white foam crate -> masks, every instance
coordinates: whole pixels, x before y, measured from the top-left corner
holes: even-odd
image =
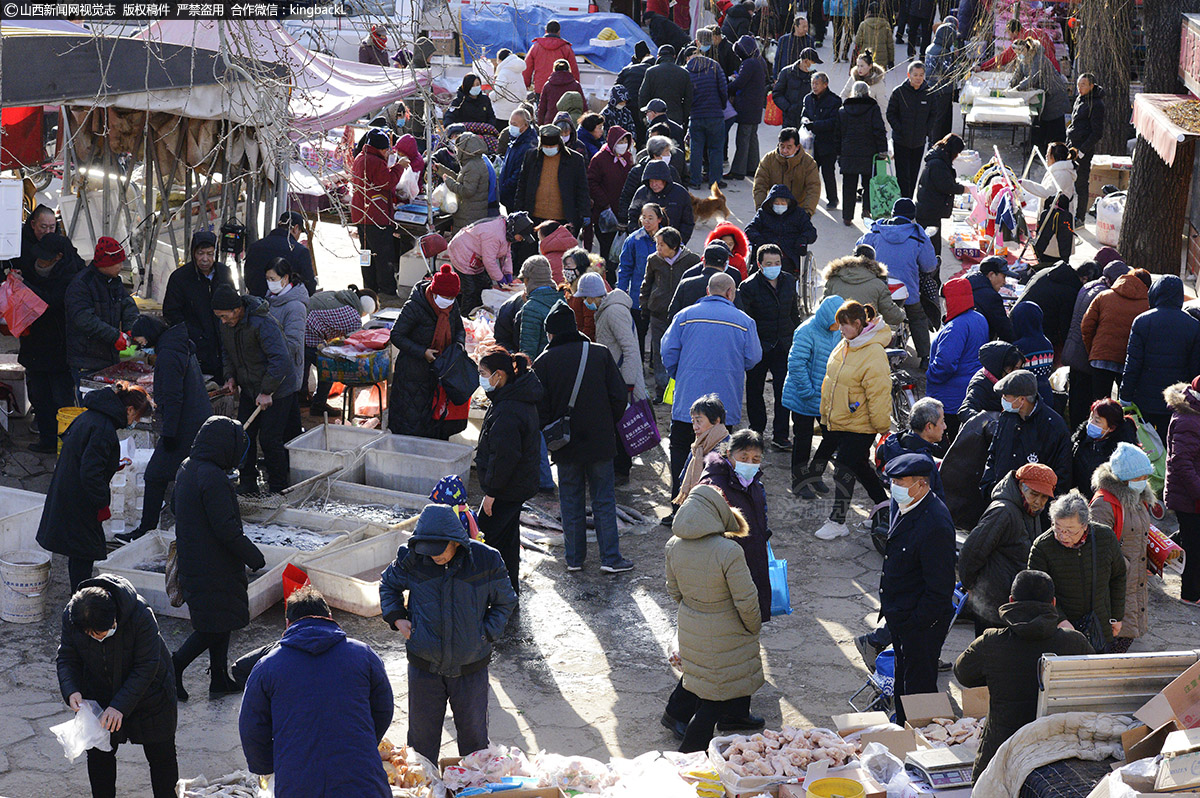
[[[417,519],[407,520],[401,528],[341,548],[308,561],[304,566],[310,581],[321,592],[332,607],[365,617],[372,617],[381,614],[379,591],[380,575],[395,558],[399,546],[410,538]]]
[[[347,425],[319,425],[294,438],[286,444],[290,463],[289,474],[292,485],[335,467],[344,467],[352,462],[362,447],[388,433],[384,431]]]
[[[351,504],[372,504],[390,506],[399,506],[419,510],[431,503],[427,494],[415,494],[398,492],[342,479],[329,482],[327,487],[317,491],[312,497],[317,498],[324,498]],[[329,512],[306,508],[301,510],[290,510],[299,518],[301,514],[312,518],[315,523],[319,519],[339,519],[343,524],[353,520],[356,516],[340,516]],[[386,531],[385,527],[370,522],[363,537],[368,537]]]
[[[457,475],[466,482],[475,450],[467,445],[417,437],[390,434],[366,445],[362,451],[362,473],[347,474],[345,479],[397,492],[427,495],[441,478],[448,475]]]
[[[39,525],[46,496],[39,493],[12,488],[0,487],[0,553],[13,550],[39,550],[36,540],[36,533]]]

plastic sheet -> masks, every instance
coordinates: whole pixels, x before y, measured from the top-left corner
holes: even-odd
[[[107,752],[112,751],[110,732],[102,728],[99,721],[102,710],[95,700],[85,699],[81,708],[70,721],[54,726],[50,730],[64,749],[64,756],[72,763],[87,750],[93,748]]]

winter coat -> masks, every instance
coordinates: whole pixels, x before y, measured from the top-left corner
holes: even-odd
[[[638,153],[636,161],[626,177],[616,205],[613,209],[619,223],[628,225],[630,215],[629,211],[635,194],[643,186],[645,169],[651,162],[646,151],[642,150]],[[682,144],[675,144],[673,148],[670,163],[667,164],[672,183],[682,183],[681,174],[687,174],[686,160],[684,160]],[[677,158],[682,168],[682,172],[675,165]],[[635,213],[633,226],[638,226]]]
[[[542,386],[535,373],[527,372],[501,387],[488,392],[490,406],[483,420],[475,460],[476,469],[484,495],[507,501],[524,502],[537,494],[541,428],[539,424],[537,406],[543,395]]]
[[[110,480],[119,467],[119,444],[116,432],[129,426],[125,407],[112,388],[106,387],[85,394],[82,403],[86,412],[79,415],[62,435],[62,446],[47,493],[36,539],[42,549],[71,558],[98,561],[107,558],[104,530],[97,514],[110,506]],[[54,423],[52,419],[45,419],[43,423]]]
[[[782,113],[782,126],[800,128],[803,115],[803,101],[811,92],[811,83],[812,73],[804,70],[800,62],[795,62],[778,73],[772,91],[772,99]]]
[[[647,397],[639,340],[632,312],[632,299],[624,290],[617,288],[606,294],[595,314],[595,342],[607,348],[615,359],[625,385],[632,387],[632,400],[637,401]]]
[[[616,79],[615,84],[624,86],[628,92],[628,103],[627,110],[633,110],[635,114],[636,136],[641,142],[644,132],[644,120],[638,122],[638,117],[641,113],[640,109],[646,104],[641,101],[641,90],[647,70],[654,64],[654,58],[649,56],[642,60],[631,63],[622,68]]]
[[[550,261],[552,278],[557,285],[569,281],[564,275],[563,256],[568,250],[579,246],[579,242],[566,226],[560,226],[539,242],[539,253]]]
[[[723,119],[725,108],[729,98],[728,93],[727,78],[717,62],[704,56],[697,56],[689,60],[685,68],[692,82],[693,89],[690,119],[708,119],[712,118]]]
[[[694,230],[695,224],[690,195],[682,185],[671,180],[670,167],[664,163],[656,161],[647,164],[643,172],[643,185],[634,194],[630,204],[626,222],[631,230],[639,226],[639,218],[643,204],[650,202],[656,202],[662,207],[670,226],[674,227],[679,231],[683,244],[687,244]],[[662,192],[655,194],[648,185],[651,179],[664,180],[666,184]]]
[[[1043,123],[1061,119],[1071,112],[1072,106],[1070,91],[1066,81],[1052,62],[1044,53],[1043,44],[1039,41],[1035,41],[1033,54],[1029,59],[1017,57],[1017,65],[1011,81],[1011,87],[1018,90],[1027,91],[1039,89],[1044,91],[1043,106],[1038,119]]]
[[[667,105],[666,116],[678,124],[685,126],[690,118],[694,99],[694,89],[692,77],[685,68],[667,60],[659,59],[646,72],[639,91],[639,102],[643,108],[653,99],[662,99]]]
[[[741,36],[750,33],[753,21],[751,11],[742,4],[736,3],[726,12],[722,26],[722,34],[724,38],[736,40]],[[800,51],[796,50],[797,56]]]
[[[616,426],[628,407],[628,389],[611,351],[599,344],[589,344],[583,380],[570,419],[570,443],[551,453],[554,463],[598,463],[613,459],[616,454]],[[575,383],[583,351],[584,337],[577,334],[557,336],[534,362],[534,369],[543,385],[544,393],[539,406],[539,419],[542,428],[566,416],[571,393]]]
[[[366,144],[354,159],[351,166],[351,224],[367,224],[378,227],[389,227],[393,224],[392,209],[395,188],[403,173],[402,161],[388,167],[386,152]]]
[[[621,250],[617,274],[617,288],[627,293],[631,299],[634,311],[640,310],[640,299],[648,259],[656,253],[655,239],[639,225],[636,230],[626,238]]]
[[[95,700],[102,708],[112,708],[122,713],[121,729],[111,734],[111,743],[132,742],[138,744],[174,742],[177,724],[177,710],[174,673],[170,652],[162,637],[153,611],[125,578],[106,573],[80,583],[80,588],[97,587],[107,592],[116,604],[116,630],[111,638],[99,642],[73,624],[68,606],[62,610],[60,642],[56,657],[56,668],[60,691],[65,702],[77,691],[85,699]]]
[[[733,237],[734,243],[727,265],[736,268],[740,275],[739,283],[748,277],[748,271],[750,248],[749,242],[744,231],[732,222],[724,221],[717,224],[715,228],[709,232],[705,239],[704,247],[726,236]]]
[[[1080,95],[1075,98],[1072,108],[1070,123],[1067,130],[1067,143],[1085,154],[1094,154],[1096,147],[1103,135],[1105,119],[1104,89],[1096,84],[1086,96]]]
[[[1019,483],[1012,472],[1003,477],[991,493],[991,502],[960,548],[958,566],[959,579],[968,591],[971,612],[988,626],[1000,626],[999,608],[1008,602],[1013,578],[1025,568],[1032,543],[1041,533],[1039,518],[1025,511]]]
[[[797,284],[795,276],[785,271],[781,271],[774,286],[767,279],[760,269],[749,278],[739,285],[738,292],[742,300],[742,308],[755,322],[762,350],[766,352],[780,345],[789,346],[794,332],[801,320],[797,304]]]
[[[560,99],[569,92],[577,92],[582,98],[583,90],[577,77],[568,72],[554,72],[547,80],[540,91],[537,119],[538,125],[550,124],[558,112],[558,104]]]
[[[770,243],[776,244],[781,248],[783,271],[798,275],[806,249],[817,240],[817,231],[807,210],[797,204],[795,197],[786,185],[780,184],[772,187],[745,230],[746,238],[755,248]],[[777,199],[788,199],[789,210],[782,215],[774,213],[773,204]]]
[[[817,418],[820,414],[821,386],[830,354],[842,337],[836,329],[831,331],[829,327],[833,325],[836,312],[844,302],[838,295],[824,297],[814,314],[797,327],[793,334],[782,398],[783,406],[794,413]]]
[[[944,503],[934,494],[930,493],[906,513],[900,513],[893,502],[880,583],[880,610],[892,632],[914,639],[926,634],[938,624],[948,621],[953,612],[952,599],[955,582],[955,539],[954,525]]]
[[[854,300],[864,304],[871,304],[889,325],[896,325],[906,322],[905,312],[896,305],[891,296],[887,279],[887,268],[877,261],[864,258],[852,258],[830,265],[825,273],[823,293],[824,297],[837,296],[846,301]]]
[[[288,229],[277,227],[264,237],[247,246],[245,264],[243,268],[243,280],[246,292],[257,297],[265,297],[267,293],[265,273],[274,258],[279,257],[287,261],[293,270],[293,274],[304,284],[310,295],[316,292],[316,281],[309,249],[291,236]],[[389,200],[387,216],[390,221],[391,213]],[[388,222],[377,222],[382,226],[387,226]]]
[[[460,170],[457,175],[445,175],[445,185],[457,195],[458,203],[457,209],[453,216],[453,228],[457,231],[487,216],[491,186],[491,168],[485,160],[486,145],[480,137],[468,132],[460,135],[457,144],[458,155],[460,162]]]
[[[390,335],[391,344],[397,348],[389,405],[389,429],[395,434],[432,438],[439,437],[439,423],[433,419],[432,406],[438,383],[431,364],[426,360],[424,354],[432,345],[437,323],[437,312],[425,294],[432,283],[430,277],[419,281],[402,307]],[[452,345],[465,346],[465,330],[457,299],[448,312]]]
[[[1010,602],[1006,599],[997,616],[1004,626],[987,630],[970,644],[955,662],[954,673],[960,684],[966,687],[988,687],[989,707],[974,767],[974,777],[978,778],[991,760],[999,746],[1019,729],[1036,719],[1040,663],[1043,655],[1071,656],[1095,653],[1079,631],[1058,629],[1059,617],[1054,606],[1046,602],[1028,601]]]
[[[843,103],[850,99],[870,99],[874,101],[882,113],[888,102],[888,95],[886,85],[886,71],[877,63],[873,63],[869,68],[866,76],[858,75],[856,62],[851,61],[848,71],[848,77],[840,93]],[[854,83],[860,81],[868,83],[869,91],[867,98],[854,98],[852,93]]]
[[[551,308],[562,296],[562,291],[554,286],[541,286],[529,293],[519,312],[517,325],[519,329],[518,338],[519,350],[533,360],[546,349],[548,341],[544,326],[545,318]]]
[[[460,87],[444,116],[444,124],[480,123],[495,126],[497,121],[497,117],[490,97],[484,92],[475,97]]]
[[[1028,568],[1046,572],[1054,580],[1057,617],[1077,625],[1089,612],[1095,611],[1107,643],[1112,640],[1111,626],[1107,621],[1112,618],[1122,619],[1126,613],[1126,584],[1128,567],[1120,544],[1112,530],[1092,519],[1082,545],[1071,550],[1058,542],[1051,529],[1038,537],[1030,550]],[[1096,571],[1092,567],[1092,546],[1096,547]]]
[[[926,395],[941,401],[950,415],[964,402],[971,379],[981,367],[979,352],[988,341],[988,327],[986,319],[971,307],[953,315],[949,298],[947,304],[947,322],[933,335],[926,381]]]
[[[1041,309],[1045,326],[1043,331],[1057,352],[1061,352],[1070,331],[1070,325],[1075,302],[1083,286],[1075,269],[1065,260],[1052,267],[1039,272],[1030,280],[1021,298],[1014,307],[1013,314],[1022,304],[1033,303]]]
[[[896,62],[892,30],[888,20],[881,16],[869,16],[859,25],[854,38],[854,44],[855,52],[860,54],[867,49],[871,49],[876,63],[890,66]]]
[[[1106,463],[1098,467],[1093,475],[1092,486],[1096,493],[1090,501],[1092,521],[1110,528],[1117,534],[1126,564],[1125,603],[1121,637],[1138,638],[1148,633],[1147,536],[1152,521],[1149,506],[1157,503],[1157,499],[1149,485],[1139,496],[1126,483],[1116,478],[1110,466]],[[1102,489],[1112,495],[1122,507],[1122,523],[1117,525],[1113,506],[1100,493]]]
[[[422,671],[450,678],[469,675],[487,667],[492,651],[492,644],[501,638],[518,601],[501,556],[495,549],[469,538],[465,529],[455,516],[447,513],[436,518],[439,523],[421,526],[414,531],[412,541],[433,540],[459,543],[453,558],[444,566],[436,564],[430,556],[414,553],[408,542],[400,546],[395,560],[382,574],[380,588],[382,618],[391,627],[401,618],[412,622],[412,632],[405,644],[409,664]]]
[[[154,389],[155,409],[161,422],[160,443],[168,439],[175,439],[174,445],[186,455],[199,429],[212,413],[212,408],[205,385],[205,381],[195,357],[194,344],[189,340],[186,325],[178,324],[163,332],[155,346]],[[168,481],[174,478],[174,472],[165,476]]]
[[[1043,198],[1042,208],[1045,208],[1052,204],[1057,196],[1061,193],[1069,203],[1069,209],[1072,214],[1076,213],[1078,203],[1075,190],[1076,170],[1073,161],[1065,159],[1052,163],[1040,182],[1036,183],[1031,180],[1021,180],[1020,185],[1030,195]]]
[[[742,548],[757,591],[762,624],[771,620],[771,589],[768,564],[768,542],[772,534],[768,524],[765,488],[761,482],[761,469],[748,486],[743,485],[736,474],[730,460],[718,452],[711,452],[705,457],[704,468],[699,484],[710,485],[718,489],[731,507],[739,512],[747,520],[749,534],[733,538]]]
[[[138,315],[137,307],[119,276],[109,278],[90,265],[77,273],[68,285],[65,294],[65,304],[67,321],[66,336],[67,361],[70,367],[86,373],[94,372],[116,364],[119,360],[119,352],[114,345],[121,333],[129,330]]]
[[[262,553],[243,533],[238,502],[229,474],[238,464],[246,445],[246,436],[239,423],[219,416],[206,421],[197,434],[189,457],[183,463],[177,475],[175,490],[176,535],[180,585],[187,603],[193,628],[206,633],[228,632],[245,627],[250,621],[246,569],[258,570],[266,566]]]
[[[769,72],[769,66],[759,53],[757,43],[751,35],[740,37],[736,45],[736,51],[743,59],[734,76],[729,82],[728,91],[733,108],[737,111],[737,124],[754,125],[762,124],[765,107]]]
[[[913,221],[898,216],[873,221],[870,230],[858,239],[855,245],[868,244],[874,247],[877,260],[887,268],[888,273],[893,279],[904,283],[908,293],[905,305],[920,303],[919,272],[934,272],[937,268],[937,257],[932,242],[922,226]]]
[[[526,86],[532,86],[533,91],[540,94],[545,84],[552,78],[554,71],[554,62],[560,59],[566,60],[570,66],[570,74],[578,83],[580,76],[576,56],[570,43],[556,35],[545,35],[534,39],[525,59],[526,66],[521,76]]]
[[[1090,495],[1092,491],[1091,485],[1092,477],[1098,467],[1107,462],[1115,451],[1118,443],[1123,442],[1138,446],[1136,424],[1127,416],[1117,429],[1101,439],[1092,439],[1087,434],[1087,420],[1082,421],[1073,434],[1071,443],[1073,464],[1072,475],[1072,486],[1077,489],[1085,496]]]
[[[531,125],[515,141],[510,139],[499,179],[500,200],[510,214],[527,206],[517,206],[517,195],[527,154],[537,149],[539,140],[536,128]]]
[[[44,278],[36,273],[32,256],[27,267],[17,267],[27,287],[47,304],[47,309],[31,324],[27,333],[19,339],[18,361],[27,371],[42,373],[67,371],[67,326],[66,295],[68,287],[83,266],[82,260],[76,254],[73,259],[63,255]],[[215,321],[211,309],[208,316]]]
[[[802,208],[812,217],[815,213],[821,194],[821,179],[817,162],[805,151],[800,148],[792,158],[785,158],[779,154],[777,150],[772,150],[763,157],[755,173],[753,184],[753,192],[755,208],[761,207],[771,189],[776,185],[785,185]]]
[[[221,323],[212,310],[211,305],[212,295],[218,285],[224,283],[233,286],[230,270],[224,263],[216,262],[213,267],[211,280],[203,276],[192,261],[170,273],[162,304],[163,320],[169,325],[186,324],[188,336],[196,346],[196,355],[203,373],[211,376],[220,377],[223,372],[223,363],[220,336]],[[262,287],[265,294],[265,277]]]
[[[840,152],[839,167],[843,174],[873,174],[875,154],[887,154],[887,134],[880,107],[872,97],[846,99],[837,113]]]
[[[1071,315],[1068,333],[1061,355],[1061,362],[1073,369],[1091,372],[1087,350],[1083,343],[1082,329],[1082,320],[1092,301],[1101,293],[1109,289],[1105,279],[1099,278],[1084,285],[1076,298]]]
[[[887,434],[891,423],[891,383],[890,368],[885,351],[891,342],[892,330],[881,318],[868,325],[854,340],[842,340],[835,347],[829,358],[821,389],[820,414],[821,421],[830,431],[844,431],[868,434]]]
[[[988,501],[979,487],[991,442],[995,438],[1000,411],[983,411],[966,418],[959,430],[944,459],[940,470],[947,497],[946,503],[957,528],[970,529],[974,527],[986,508]]]
[[[1101,293],[1092,301],[1081,322],[1081,329],[1083,342],[1088,352],[1089,361],[1102,361],[1124,365],[1131,329],[1135,318],[1149,309],[1148,292],[1147,286],[1135,275],[1128,273],[1118,278],[1112,288]]]
[[[1051,467],[1056,474],[1065,475],[1070,473],[1072,463],[1069,432],[1064,421],[1045,400],[1038,399],[1028,418],[1022,419],[1018,412],[1002,412],[990,446],[981,484],[983,495],[989,495],[993,487],[1007,474],[1028,462],[1037,462]],[[1062,495],[1068,491],[1067,479],[1060,479],[1056,485],[1055,495]]]
[[[1135,403],[1143,414],[1164,414],[1169,412],[1163,396],[1164,390],[1171,385],[1190,381],[1200,373],[1200,322],[1182,310],[1184,284],[1176,275],[1158,277],[1149,290],[1148,297],[1151,309],[1135,318],[1130,333],[1119,394],[1122,401]]]
[[[938,93],[945,88],[952,94],[957,78],[955,64],[962,51],[958,49],[958,31],[955,22],[943,20],[934,31],[933,40],[928,48],[924,59],[927,69],[926,78]]]
[[[491,102],[496,116],[506,124],[512,113],[524,102],[528,92],[522,73],[526,67],[525,59],[515,53],[510,53],[497,67],[492,81]]]
[[[568,147],[563,147],[557,157],[561,158],[558,168],[558,185],[561,199],[563,218],[558,220],[570,224],[577,230],[584,228],[584,220],[589,218],[591,199],[589,195],[586,167],[583,156]],[[526,153],[517,186],[514,204],[509,211],[534,208],[545,157],[534,138],[534,146]]]
[[[772,74],[777,75],[781,73],[783,69],[798,61],[803,50],[809,48],[815,48],[815,40],[811,33],[800,36],[790,32],[780,37],[777,41]]]
[[[836,157],[840,152],[840,143],[838,139],[838,113],[842,106],[842,99],[827,87],[820,95],[811,92],[802,100],[803,117],[809,120],[807,126],[814,136],[813,157],[820,163]]]
[[[1000,397],[994,392],[994,385],[1002,376],[1005,363],[1017,363],[1021,353],[1014,345],[1004,341],[989,341],[979,348],[980,369],[971,377],[962,402],[957,409],[961,423],[974,414],[984,410],[999,413],[1002,409]]]
[[[523,293],[519,292],[506,299],[497,312],[494,334],[495,339],[498,344],[511,352],[519,352],[519,313],[523,307],[525,300]]]
[[[1200,513],[1200,435],[1200,396],[1187,388],[1172,386],[1166,390],[1166,401],[1173,414],[1168,428],[1166,444],[1167,454],[1164,500],[1167,507],[1177,512]]]
[[[279,323],[271,314],[267,301],[253,296],[242,295],[243,314],[241,320],[233,329],[222,323],[220,330],[223,353],[225,380],[233,378],[239,388],[253,395],[262,393],[281,398],[291,395],[299,386],[293,360]]]
[[[1025,303],[1014,306],[1011,316],[1014,334],[1014,344],[1020,350],[1026,361],[1023,368],[1036,375],[1040,397],[1051,406],[1054,402],[1054,395],[1048,380],[1054,369],[1054,352],[1052,343],[1042,332],[1042,310],[1037,304]]]
[[[304,339],[307,319],[309,294],[301,283],[289,287],[287,291],[275,295],[269,294],[266,298],[272,316],[279,323],[296,375],[296,385],[299,386],[305,375]]]
[[[923,148],[933,127],[937,114],[934,102],[927,83],[923,83],[919,89],[914,89],[908,80],[904,80],[899,86],[892,90],[886,110],[886,116],[895,146],[910,148]]]
[[[721,296],[706,296],[674,315],[661,342],[661,355],[663,366],[676,383],[671,417],[673,421],[690,423],[690,407],[695,400],[709,393],[717,393],[726,408],[726,425],[732,429],[740,422],[746,371],[755,366],[763,356],[754,320]]]
[[[597,222],[604,210],[611,209],[616,212],[622,189],[629,174],[633,167],[634,157],[631,128],[627,129],[620,126],[612,126],[607,129],[605,146],[589,161],[587,168],[588,185],[591,198],[591,218]],[[628,135],[629,148],[623,156],[616,156],[615,146]]]
[[[875,450],[875,462],[880,468],[896,456],[907,453],[924,454],[935,460],[940,459],[940,444],[933,444],[911,431],[888,434]],[[930,476],[929,483],[931,492],[945,503],[946,499],[945,488],[940,475],[940,469],[935,468]]]
[[[505,217],[495,216],[481,219],[460,229],[450,240],[447,253],[453,267],[461,274],[476,274],[485,273],[493,282],[501,282],[505,276],[512,276],[513,270],[511,246],[506,235],[506,221]]]
[[[950,218],[952,212],[954,197],[965,192],[965,186],[958,182],[951,158],[946,150],[935,146],[924,156],[924,166],[918,180],[915,199],[918,219],[931,222]]]
[[[669,263],[657,253],[651,255],[647,258],[645,272],[639,293],[639,309],[648,311],[653,318],[666,319],[672,299],[685,271],[701,263],[701,257],[681,245],[673,263]]]
[[[238,719],[239,731],[249,770],[258,774],[275,773],[275,791],[281,795],[311,798],[334,794],[384,798],[392,795],[377,747],[391,723],[394,709],[392,689],[382,660],[367,644],[349,637],[331,618],[305,617],[288,625],[278,645],[255,665],[248,679]],[[336,747],[328,746],[329,739],[337,739]]]
[[[612,86],[608,103],[602,110],[604,125],[600,132],[606,137],[594,140],[594,145],[588,145],[593,157],[606,141],[607,136],[605,132],[617,126],[631,135],[630,150],[626,153],[631,163],[634,153],[632,138],[636,129],[636,124],[632,109],[638,107],[630,105],[630,92],[627,87],[618,82]],[[625,107],[619,107],[624,102]],[[587,134],[585,130],[581,135]]]
[[[671,538],[667,543],[665,561],[668,594],[679,604],[677,623],[683,687],[704,700],[720,701],[752,695],[765,682],[758,641],[762,618],[757,590],[738,539],[748,533],[748,523],[725,502],[716,490],[697,486],[677,512]]]
[[[668,44],[672,46],[679,52],[690,45],[691,41],[687,32],[679,25],[666,16],[647,10],[643,15],[643,22],[653,42],[657,46]]]
[[[975,309],[982,313],[988,321],[989,327],[989,337],[993,340],[999,340],[1011,342],[1014,338],[1011,321],[1006,312],[1003,299],[997,290],[990,283],[987,276],[975,270],[966,276],[972,287]]]

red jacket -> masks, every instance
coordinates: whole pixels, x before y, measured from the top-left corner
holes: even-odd
[[[382,227],[390,226],[393,222],[394,189],[404,171],[399,163],[389,168],[387,164],[387,155],[377,148],[367,145],[353,161],[351,171],[351,224],[369,224]]]
[[[554,72],[545,82],[541,90],[537,111],[537,121],[539,126],[552,123],[558,112],[557,105],[562,96],[571,91],[577,92],[584,98],[584,92],[577,78],[566,72]]]
[[[526,67],[522,75],[526,85],[532,85],[534,91],[540,94],[546,82],[550,77],[553,71],[554,62],[559,59],[565,59],[570,65],[570,70],[576,81],[580,79],[579,69],[572,46],[559,36],[544,36],[536,38],[526,56]]]
[[[744,232],[734,224],[729,222],[720,222],[708,235],[705,242],[705,246],[727,235],[733,236],[735,243],[733,251],[728,263],[738,269],[744,281],[748,275],[748,267],[749,245],[748,240]]]
[[[632,136],[619,125],[614,125],[607,130],[607,142],[588,164],[587,170],[589,190],[592,198],[592,219],[597,222],[602,211],[610,207],[616,212],[621,192],[636,157],[632,143]],[[631,146],[622,157],[618,158],[615,154],[615,146],[623,138],[628,138]]]

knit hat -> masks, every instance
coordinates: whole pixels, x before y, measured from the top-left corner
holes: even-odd
[[[534,231],[534,225],[528,213],[524,211],[516,211],[509,214],[506,221],[506,236],[509,241],[514,241],[516,235],[528,236]]]
[[[1143,450],[1137,446],[1129,443],[1120,442],[1108,462],[1115,477],[1119,480],[1126,481],[1153,474],[1153,467],[1149,458]]]
[[[162,320],[142,313],[135,321],[130,330],[130,337],[142,337],[147,339],[148,345],[152,347],[156,346],[161,334],[167,330],[167,326]]]
[[[731,254],[729,249],[722,241],[716,240],[706,246],[704,252],[704,265],[724,268],[728,261]]]
[[[915,204],[910,198],[902,197],[893,202],[892,215],[897,217],[901,217],[912,220],[916,214],[916,209]]]
[[[598,273],[592,272],[587,272],[580,276],[574,295],[581,298],[595,298],[605,296],[607,292],[605,288],[604,280]]]
[[[365,145],[381,150],[387,150],[391,145],[391,140],[387,133],[383,129],[376,128],[369,131],[366,135]]]
[[[657,57],[674,61],[676,54],[675,48],[669,44],[663,44],[658,48]]]
[[[545,319],[545,332],[552,335],[561,335],[578,331],[574,312],[566,302],[560,299],[552,306]]]
[[[200,230],[193,233],[190,245],[190,253],[194,256],[196,250],[203,248],[216,248],[217,244],[217,238],[216,234],[208,230]]]
[[[1129,267],[1121,260],[1114,260],[1105,265],[1102,270],[1103,277],[1106,283],[1111,286],[1122,276],[1130,271]]]
[[[104,235],[97,240],[94,252],[93,265],[99,268],[109,267],[124,262],[127,258],[124,248],[116,239]]]
[[[1002,395],[1029,397],[1038,395],[1037,377],[1031,372],[1024,369],[1019,369],[1010,373],[995,383],[994,390],[996,395]]]
[[[531,291],[537,288],[545,286],[553,286],[552,271],[548,260],[542,256],[532,256],[526,259],[520,270],[519,278],[526,288]]]
[[[442,264],[439,270],[432,278],[431,289],[434,294],[442,297],[451,298],[457,297],[461,288],[459,276],[449,264]]]
[[[650,49],[648,44],[643,40],[638,40],[634,46],[634,62],[640,62],[646,57],[650,55]]]
[[[216,288],[213,293],[211,301],[211,307],[214,311],[219,310],[235,310],[243,306],[242,300],[240,296],[234,288],[226,283],[220,283]]]
[[[1100,264],[1102,268],[1114,261],[1123,260],[1121,255],[1114,247],[1106,246],[1098,250],[1094,259]]]
[[[1039,463],[1027,463],[1015,471],[1015,476],[1017,480],[1032,490],[1047,496],[1053,496],[1057,482],[1057,476],[1053,469],[1046,465]]]

